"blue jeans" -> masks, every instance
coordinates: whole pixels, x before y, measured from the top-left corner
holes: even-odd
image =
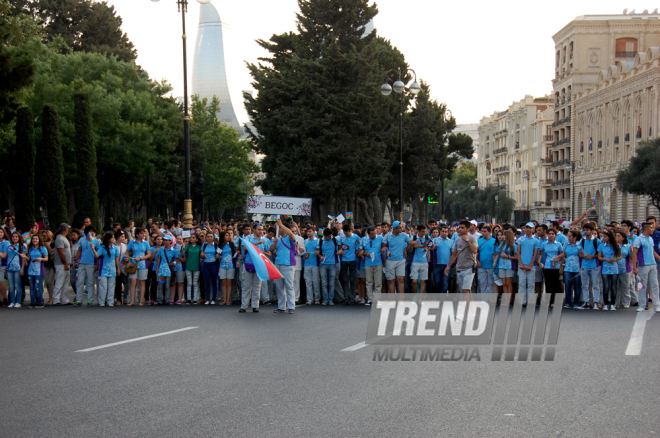
[[[571,306],[575,306],[580,304],[582,293],[582,285],[581,276],[579,272],[568,272],[564,271],[565,297],[565,301],[567,305]]]
[[[332,264],[320,264],[320,271],[322,290],[323,301],[328,304],[332,302],[334,298],[334,287],[336,279],[337,274],[337,270],[336,265]]]
[[[340,280],[344,293],[345,301],[350,303],[354,300],[355,296],[355,281],[357,274],[357,261],[342,261],[341,264]]]
[[[433,273],[434,275],[436,288],[435,293],[447,293],[448,291],[449,275],[446,275],[444,271],[445,271],[447,265],[443,264],[436,264],[433,268]]]
[[[519,268],[518,272],[519,280],[519,285],[518,294],[524,294],[523,302],[526,306],[528,299],[528,295],[535,293],[535,281],[536,273],[535,269],[528,270],[524,270]]]
[[[11,271],[7,270],[6,273],[9,284],[9,294],[10,304],[20,304],[22,297],[21,289],[22,285],[20,271]]]
[[[39,275],[29,275],[30,296],[32,305],[43,305],[43,276]]]
[[[600,270],[597,266],[596,268],[581,268],[582,286],[582,299],[587,305],[590,301],[589,296],[589,282],[591,281],[592,289],[593,287],[594,304],[597,305],[599,301],[600,294],[599,285],[600,274]]]
[[[202,270],[204,278],[206,298],[207,301],[215,301],[217,297],[217,281],[219,266],[218,262],[202,262]]]

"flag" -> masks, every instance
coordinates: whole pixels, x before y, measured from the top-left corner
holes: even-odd
[[[346,212],[346,219],[353,219],[353,212]]]
[[[30,240],[32,236],[33,235],[29,232],[22,234],[22,238],[24,242],[29,242],[29,238]]]
[[[279,271],[272,263],[264,253],[257,248],[250,242],[246,239],[240,238],[244,246],[249,254],[256,271],[257,275],[261,281],[275,280],[284,278]]]
[[[596,199],[594,198],[590,198],[589,203],[589,207],[593,208],[594,207],[596,206]]]
[[[428,228],[426,229],[426,233],[424,234],[429,235],[431,234],[431,230],[432,229]]]
[[[332,220],[335,220],[335,216],[329,215],[328,214],[328,218]]]
[[[291,215],[284,215],[284,219],[287,220],[287,219],[291,219],[294,217]]]
[[[311,253],[307,252],[305,254],[305,260],[309,260],[310,254]]]
[[[277,221],[279,219],[279,215],[270,215],[269,220],[272,221]]]

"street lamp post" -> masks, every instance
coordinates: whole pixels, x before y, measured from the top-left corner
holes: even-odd
[[[185,27],[185,14],[187,11],[188,0],[176,0],[178,10],[182,15],[182,27],[183,31],[182,35],[183,53],[184,90],[184,115],[183,119],[184,125],[185,164],[185,175],[186,197],[184,201],[183,229],[191,229],[193,217],[192,210],[190,175],[190,150],[189,123],[190,119],[189,114],[188,96],[187,87],[187,56],[186,41],[187,37]],[[212,0],[197,0],[198,3],[205,4]],[[161,0],[151,0],[156,2]]]
[[[204,221],[204,183],[205,181],[203,177],[203,172],[202,174],[199,181],[199,182],[201,186],[201,221]]]
[[[580,160],[572,161],[570,165],[565,168],[572,173],[572,178],[571,201],[571,219],[573,220],[575,217],[575,180],[576,170],[583,170],[582,164]]]
[[[495,196],[496,204],[496,217],[495,215],[496,221],[495,220],[496,224],[499,222],[499,190],[500,183],[499,179],[494,180],[494,184],[497,188],[498,192],[498,195]]]
[[[407,90],[414,98],[421,90],[421,86],[417,82],[416,73],[411,69],[407,69],[414,74],[415,79],[408,89],[402,80],[406,75],[402,74],[401,68],[397,68],[396,70],[392,69],[387,72],[384,84],[381,87],[381,93],[386,96],[390,95],[393,89],[399,96],[399,135],[400,157],[400,178],[399,217],[399,221],[403,222],[403,208],[404,204],[403,187],[403,100],[404,94]],[[391,87],[388,81],[390,74],[397,74],[397,79]]]

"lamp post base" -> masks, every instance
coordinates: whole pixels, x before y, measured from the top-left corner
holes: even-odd
[[[188,199],[187,198],[184,202],[183,226],[184,231],[185,230],[192,229],[193,227],[192,220],[193,222],[192,205],[192,200]]]
[[[404,214],[402,210],[399,214],[399,220],[402,224],[403,222],[403,220]]]

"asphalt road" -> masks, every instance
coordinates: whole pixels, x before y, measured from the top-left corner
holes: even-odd
[[[375,362],[373,345],[347,353],[340,350],[364,341],[369,313],[368,307],[302,307],[294,315],[273,313],[274,306],[263,307],[260,314],[238,314],[238,307],[77,308],[69,307],[38,309],[0,309],[1,332],[0,364],[4,375],[0,397],[0,437],[133,437],[247,436],[252,437],[457,436],[470,437],[550,436],[639,437],[660,435],[659,377],[660,363],[660,314],[647,322],[641,356],[625,356],[636,314],[634,309],[605,312],[569,310],[563,313],[555,362],[491,362],[487,355],[479,362]],[[75,351],[188,327],[199,328],[87,352]]]

